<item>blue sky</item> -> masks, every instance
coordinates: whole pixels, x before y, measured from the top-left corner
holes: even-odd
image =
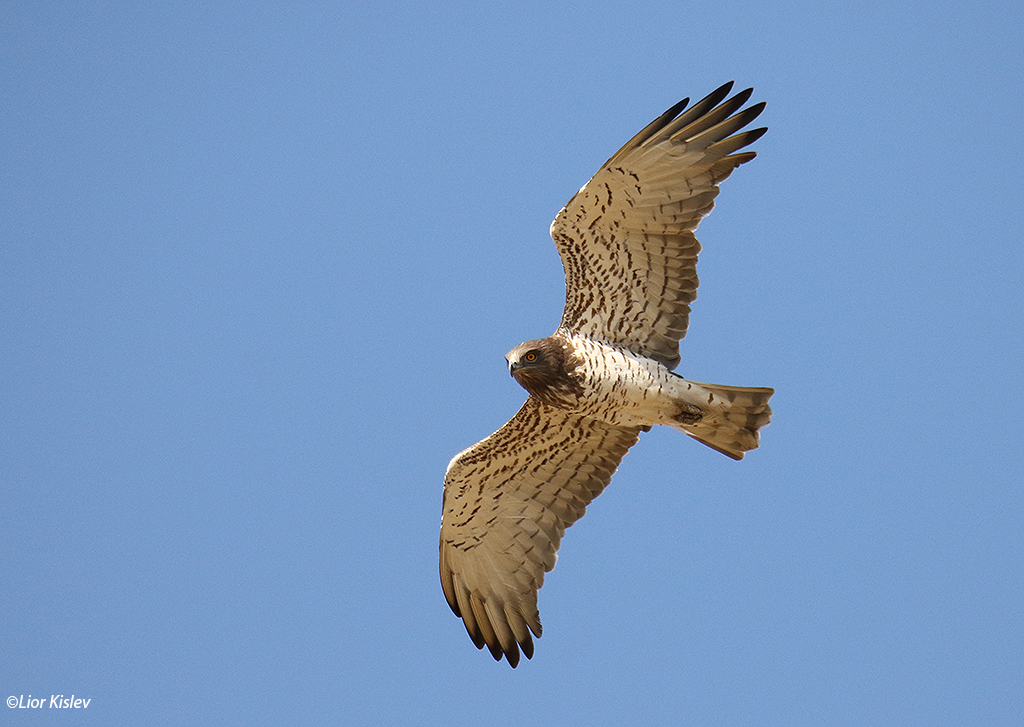
[[[5,213],[0,216],[0,578],[0,696],[73,694],[93,700],[76,724],[628,724],[1016,725],[1024,695],[1024,501],[1021,457],[1024,181],[1020,125],[1024,14],[1019,3],[510,3],[0,3],[0,185]],[[731,78],[768,103],[757,158],[726,181],[715,211],[701,227],[701,285],[679,371],[691,379],[777,389],[761,449],[738,464],[670,430],[646,433],[586,517],[569,531],[539,599],[545,630],[534,659],[513,670],[474,649],[437,583],[437,538],[443,470],[452,455],[502,425],[526,396],[505,371],[504,352],[556,328],[564,295],[560,263],[546,230],[555,213],[621,143],[683,96],[700,97]],[[50,723],[54,710],[17,710],[10,724]]]

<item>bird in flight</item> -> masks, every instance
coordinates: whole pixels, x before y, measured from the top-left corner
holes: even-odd
[[[521,653],[532,659],[533,637],[542,635],[536,599],[546,572],[553,570],[561,537],[608,484],[626,451],[653,425],[669,426],[736,460],[758,445],[758,429],[769,422],[771,389],[722,386],[690,381],[673,372],[680,360],[678,342],[686,333],[691,304],[696,297],[698,243],[693,231],[712,208],[722,180],[756,153],[742,150],[767,132],[766,127],[740,132],[763,111],[764,102],[742,108],[753,92],[749,88],[727,99],[733,84],[728,82],[691,107],[685,98],[649,124],[613,155],[558,214],[549,229],[565,268],[566,300],[560,325],[550,337],[524,342],[507,353],[508,371],[530,395],[519,411],[499,430],[452,458],[445,475],[440,543],[440,579],[448,605],[463,621],[473,644],[516,667]]]

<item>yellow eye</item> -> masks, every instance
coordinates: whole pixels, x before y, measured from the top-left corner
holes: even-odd
[[[534,352],[530,352],[525,355],[524,360],[528,362],[533,362],[537,360],[537,354]]]

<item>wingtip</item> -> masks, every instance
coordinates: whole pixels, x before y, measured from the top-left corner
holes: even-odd
[[[748,100],[753,94],[754,89],[750,87],[740,91],[733,96],[732,101],[740,106]]]
[[[686,109],[690,101],[690,97],[685,97],[665,111],[660,118],[669,120],[673,119]]]
[[[726,95],[730,92],[734,85],[736,80],[730,80],[719,87],[713,91],[711,95],[715,95],[719,94]]]
[[[705,98],[698,102],[695,106],[708,110],[717,106],[728,96],[734,85],[734,81],[729,81],[708,94]]]
[[[510,667],[514,669],[520,664],[521,656],[525,656],[527,660],[532,659],[534,654],[533,641],[528,639],[525,643],[519,643],[518,647],[514,644],[511,649],[504,650],[504,655]],[[496,661],[501,659],[501,655],[499,654],[495,656]]]

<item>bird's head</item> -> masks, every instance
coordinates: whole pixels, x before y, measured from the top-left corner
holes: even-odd
[[[575,386],[566,368],[568,353],[565,341],[557,337],[549,337],[525,342],[514,348],[506,355],[509,371],[519,384],[530,393],[551,404],[562,400]]]
[[[508,364],[509,372],[518,381],[525,386],[522,380],[553,374],[552,364],[554,364],[551,347],[548,343],[548,339],[540,339],[525,342],[517,346],[507,353],[505,357]]]

